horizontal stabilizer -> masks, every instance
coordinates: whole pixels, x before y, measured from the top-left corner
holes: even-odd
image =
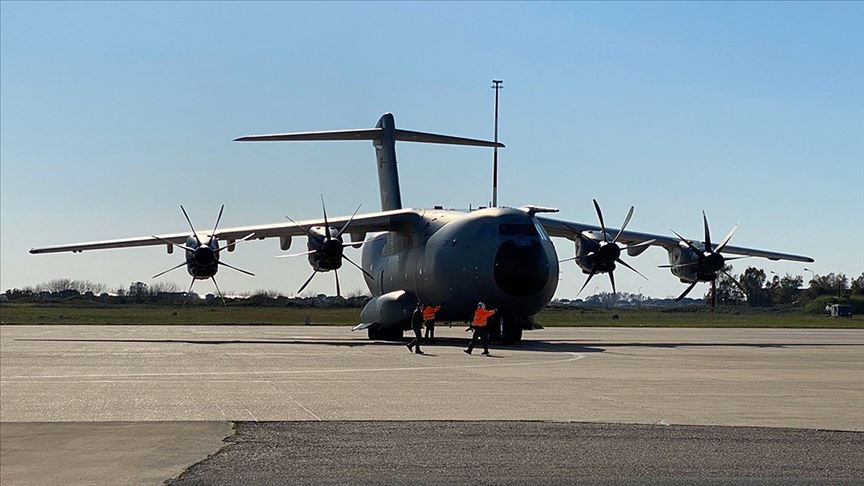
[[[496,147],[503,148],[505,144],[487,141],[451,136],[404,130],[400,129],[395,129],[395,137],[397,141],[406,141],[426,143],[460,145],[490,147]]]
[[[383,139],[383,128],[373,128],[371,129],[339,130],[331,131],[301,132],[244,136],[234,140],[236,141],[343,141],[366,140],[377,141]],[[427,143],[504,148],[504,144],[488,141],[428,133],[396,129],[394,134],[397,141],[405,141]]]
[[[381,138],[382,129],[378,128],[370,129],[340,130],[331,131],[301,132],[278,134],[272,134],[245,136],[236,139],[233,141],[332,141],[355,140],[375,140]]]

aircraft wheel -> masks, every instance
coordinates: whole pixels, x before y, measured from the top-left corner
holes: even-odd
[[[511,317],[503,319],[502,340],[505,344],[511,345],[521,343],[523,329],[522,328],[521,321],[513,316],[509,316]]]
[[[501,342],[502,338],[501,323],[502,319],[496,315],[493,315],[487,322],[487,329],[489,341],[493,343]]]
[[[373,340],[379,340],[384,339],[381,334],[380,325],[375,324],[367,329],[368,335],[368,339]]]
[[[379,324],[368,328],[368,338],[371,340],[375,340],[398,341],[403,339],[404,332],[399,326],[383,327]]]
[[[503,340],[505,344],[517,344],[521,342],[523,329],[518,323],[512,323],[509,325],[505,324],[503,332]]]
[[[403,340],[404,336],[404,330],[397,326],[392,326],[394,327],[387,328],[383,330],[384,337],[382,339],[390,341],[398,341]]]

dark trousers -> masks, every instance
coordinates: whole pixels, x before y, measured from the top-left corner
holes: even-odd
[[[427,320],[425,323],[426,332],[425,330],[425,338],[427,342],[434,341],[434,336],[435,320]]]
[[[413,329],[415,337],[408,345],[409,348],[414,348],[416,353],[421,353],[420,342],[422,338],[421,331],[421,326],[414,326]]]
[[[469,343],[467,350],[470,353],[473,349],[477,340],[482,341],[484,352],[488,354],[488,340],[489,342],[488,326],[483,326],[481,327],[474,327],[474,332],[471,340]]]

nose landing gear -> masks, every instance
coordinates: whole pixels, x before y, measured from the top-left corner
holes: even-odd
[[[526,325],[532,326],[532,323],[526,318],[509,313],[505,313],[500,316],[496,315],[489,319],[489,324],[490,341],[508,345],[520,344],[523,331]]]

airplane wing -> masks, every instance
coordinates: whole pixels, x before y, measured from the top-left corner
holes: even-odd
[[[536,217],[550,236],[575,239],[577,234],[584,231],[596,233],[602,235],[602,227],[542,217]],[[677,237],[630,231],[625,230],[618,241],[630,245],[650,240],[655,240],[650,246],[660,246],[668,250],[678,245],[680,241]],[[772,260],[785,260],[812,263],[813,259],[805,256],[732,246],[726,246],[723,250],[724,255],[728,253],[734,254],[766,258]],[[606,227],[610,240],[618,233],[618,229]],[[703,246],[699,238],[689,240],[699,248]]]
[[[167,242],[183,245],[191,234],[189,230],[183,232],[131,238],[98,241],[32,248],[29,253],[34,254],[68,252],[80,252],[92,250],[146,246],[167,245]],[[277,237],[305,236],[306,232],[303,228],[325,225],[323,219],[301,221],[259,225],[219,229],[214,233],[218,239],[229,242],[245,238],[254,239],[261,239]],[[353,234],[362,234],[375,232],[396,231],[409,227],[419,218],[419,213],[411,208],[373,213],[357,214],[352,221],[348,233]],[[350,216],[328,218],[328,222],[331,227],[340,228],[348,222]],[[194,230],[200,235],[211,235],[212,228]]]

